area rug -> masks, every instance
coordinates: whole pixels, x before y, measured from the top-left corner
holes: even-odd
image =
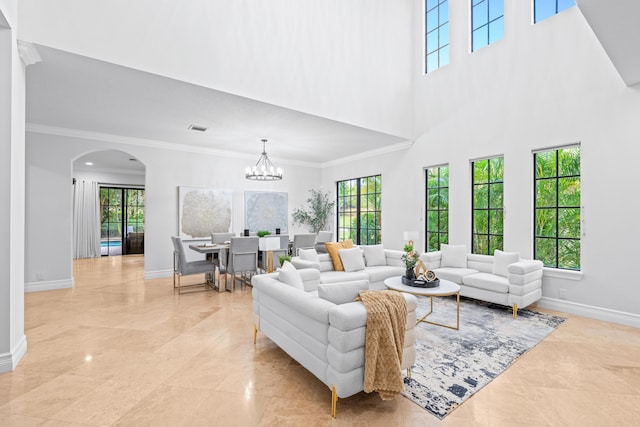
[[[416,327],[416,364],[412,367],[411,378],[404,378],[405,388],[403,395],[441,419],[510,366],[519,357],[539,343],[565,320],[561,317],[543,314],[530,310],[519,310],[517,319],[513,319],[511,308],[461,297],[460,316],[460,331],[420,322]],[[454,297],[436,297],[434,301],[434,313],[429,316],[428,320],[455,325],[456,310]],[[418,297],[418,318],[429,311],[429,298]]]

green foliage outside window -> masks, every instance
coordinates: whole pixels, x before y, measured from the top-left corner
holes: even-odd
[[[472,253],[493,255],[495,249],[503,250],[504,231],[503,220],[503,195],[504,157],[479,160],[472,162],[473,181],[472,186],[473,190],[472,209],[473,213],[472,236]]]
[[[564,269],[580,270],[580,230],[581,212],[580,146],[576,146],[562,149],[539,152],[534,154],[535,174],[535,211],[534,226],[535,230],[534,257],[542,261],[545,266]]]
[[[381,242],[381,175],[353,179],[337,182],[338,199],[337,204],[337,234],[338,240],[352,239],[357,244],[376,244]]]
[[[440,245],[448,243],[449,207],[449,166],[440,166],[426,169],[427,190],[426,203],[426,252],[440,250]]]

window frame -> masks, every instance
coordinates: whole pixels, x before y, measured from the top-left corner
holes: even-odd
[[[535,24],[543,21],[564,11],[576,6],[575,0],[569,0],[574,4],[559,9],[560,3],[563,0],[543,0],[541,1],[555,2],[554,13],[543,17],[541,19],[537,19],[537,5],[540,0],[533,0],[532,7],[532,16],[533,24]]]
[[[424,244],[425,252],[438,251],[441,244],[447,244],[449,241],[449,194],[450,184],[449,186],[450,168],[449,164],[443,164],[425,168],[425,225],[424,232],[425,240]],[[437,231],[430,231],[429,213],[435,209],[429,209],[429,190],[437,189],[438,197],[437,207],[435,210],[437,212],[438,223],[436,227]],[[430,170],[437,170],[437,187],[429,187],[429,176]],[[441,202],[441,190],[447,189],[447,207],[442,209]],[[437,248],[431,248],[429,244],[429,236],[436,233],[437,244]],[[441,174],[443,168],[447,168],[447,186],[441,186],[442,181]],[[442,212],[446,212],[447,220],[446,228],[443,228],[441,223],[442,217]]]
[[[337,241],[341,241],[347,239],[352,239],[355,244],[377,244],[381,243],[382,235],[381,231],[382,221],[382,174],[376,174],[367,176],[342,180],[336,182],[336,230]],[[341,222],[343,207],[347,205],[340,203],[348,198],[351,199],[355,198],[355,207],[350,208],[348,217],[351,218],[355,217],[356,225],[347,227],[341,226]],[[373,213],[375,219],[373,224],[378,226],[371,228],[369,227],[363,228],[363,214],[370,214]],[[341,191],[341,183],[346,183],[349,182],[355,186],[355,194],[343,195]],[[370,195],[374,195],[374,210],[368,209],[363,211],[362,200]],[[374,179],[375,184],[373,192],[362,192],[364,180]],[[369,231],[373,231],[375,235],[372,242]],[[366,236],[361,235],[363,231],[367,232]]]
[[[496,42],[504,38],[504,0],[470,0],[470,26],[471,52],[475,52]],[[478,18],[474,12],[474,8],[485,2],[486,2],[487,6],[486,22],[476,27],[475,23]],[[474,42],[475,38],[474,33],[485,26],[487,29],[486,35],[487,35],[486,43],[476,48]],[[491,26],[490,25],[502,19],[502,37],[495,40],[491,41]],[[491,2],[496,2],[498,1],[502,2],[502,14],[491,19]]]
[[[582,206],[582,150],[581,143],[577,143],[552,147],[548,147],[532,151],[533,169],[533,228],[532,232],[533,238],[533,255],[534,259],[539,259],[538,248],[538,239],[553,239],[555,242],[555,255],[553,265],[544,264],[544,268],[556,271],[582,273],[582,225],[583,221]],[[573,209],[578,211],[578,237],[560,237],[559,228],[560,216],[559,211],[562,209]],[[560,205],[560,179],[574,179],[578,178],[579,184],[580,199],[578,205]],[[571,149],[579,149],[579,173],[571,175],[560,175],[560,160],[559,151]],[[578,245],[578,267],[574,268],[564,267],[560,265],[560,243],[563,241],[577,241]],[[555,237],[538,235],[538,209],[553,210],[555,214]],[[555,152],[555,175],[537,178],[537,156],[541,153],[547,152]],[[538,182],[555,180],[555,202],[554,206],[538,206]]]
[[[470,160],[471,174],[471,253],[476,254],[493,255],[493,250],[497,249],[504,250],[504,154],[487,157]],[[481,161],[488,161],[487,172],[487,182],[476,183],[475,178],[475,164]],[[487,208],[476,208],[476,187],[487,185]],[[487,223],[487,229],[486,233],[480,233],[476,231],[475,223],[476,211],[486,211]],[[499,181],[491,181],[491,161],[496,159],[502,159],[502,175]],[[495,188],[498,184],[502,186],[502,194],[501,198],[502,202],[500,207],[491,207],[492,187]],[[502,218],[501,223],[501,233],[491,233],[491,223],[492,211],[494,214],[499,211]],[[477,252],[476,236],[486,236],[487,244],[487,252]],[[500,246],[493,246],[491,241],[497,238],[501,241]]]
[[[426,75],[450,63],[449,62],[449,53],[447,53],[446,62],[443,63],[442,52],[445,50],[449,51],[449,38],[450,34],[449,27],[449,0],[434,0],[437,4],[429,9],[429,4],[430,0],[424,0],[424,61],[424,71]],[[437,46],[434,50],[429,51],[429,34],[434,34],[437,39]],[[433,11],[437,16],[437,25],[433,28],[429,29],[429,16]],[[437,65],[430,70],[429,63],[430,65],[429,56],[435,55]],[[446,6],[446,20],[441,21],[441,8]],[[446,43],[442,43],[442,28],[446,25]]]

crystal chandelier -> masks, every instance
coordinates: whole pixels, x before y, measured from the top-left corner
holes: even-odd
[[[255,166],[246,168],[245,173],[246,179],[255,180],[261,180],[265,181],[280,180],[282,179],[283,172],[281,168],[275,168],[269,158],[265,149],[266,139],[262,139],[263,147],[262,153]]]

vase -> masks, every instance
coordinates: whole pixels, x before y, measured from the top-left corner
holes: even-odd
[[[406,271],[405,276],[407,279],[411,279],[411,280],[415,278],[414,268],[407,268]]]

